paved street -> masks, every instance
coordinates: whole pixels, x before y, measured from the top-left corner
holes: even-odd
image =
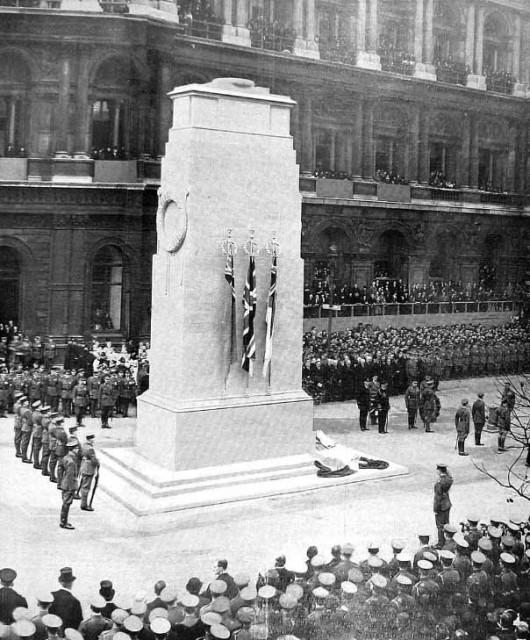
[[[13,566],[19,573],[17,588],[31,596],[41,587],[54,588],[59,567],[71,565],[78,578],[74,589],[85,603],[103,578],[112,579],[119,594],[129,596],[142,589],[150,591],[154,582],[161,577],[181,590],[192,574],[209,581],[213,561],[219,557],[227,557],[232,574],[243,571],[251,573],[271,567],[278,553],[286,553],[288,564],[301,561],[308,545],[315,544],[327,554],[333,544],[349,541],[357,547],[355,557],[362,558],[365,544],[374,537],[382,541],[382,556],[390,555],[389,540],[400,536],[414,550],[417,530],[426,528],[435,533],[432,509],[432,492],[436,462],[446,461],[454,476],[452,521],[458,523],[471,510],[485,517],[494,514],[505,516],[520,513],[526,516],[530,510],[527,502],[506,503],[511,495],[480,474],[472,461],[482,462],[500,472],[512,454],[497,455],[493,451],[496,435],[484,434],[485,447],[477,448],[468,440],[469,457],[459,457],[455,451],[454,410],[463,396],[475,400],[477,390],[484,389],[488,404],[497,404],[494,380],[482,379],[443,383],[441,387],[442,416],[434,434],[407,430],[403,397],[393,398],[388,435],[380,436],[375,428],[363,434],[358,431],[355,403],[332,404],[315,407],[316,426],[347,446],[369,452],[373,457],[390,459],[408,467],[410,473],[400,478],[356,484],[283,497],[264,499],[240,505],[183,514],[180,524],[173,530],[139,536],[131,531],[129,515],[102,492],[97,493],[94,513],[81,512],[74,502],[70,520],[76,527],[75,532],[59,529],[60,491],[29,465],[23,465],[15,458],[12,444],[13,418],[0,420],[0,542],[3,566]],[[135,419],[115,419],[112,430],[101,432],[98,420],[87,420],[87,428],[96,432],[96,447],[132,444]]]

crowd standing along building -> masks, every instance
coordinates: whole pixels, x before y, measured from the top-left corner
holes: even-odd
[[[100,332],[112,338],[148,335],[150,325],[151,261],[156,249],[157,186],[171,119],[171,103],[166,94],[176,86],[206,82],[218,76],[244,77],[296,101],[290,124],[299,164],[302,201],[302,247],[306,283],[332,279],[336,285],[368,285],[375,279],[401,280],[410,287],[440,281],[483,283],[492,290],[511,293],[530,279],[527,274],[530,241],[528,147],[530,59],[530,6],[523,0],[219,0],[177,3],[163,0],[0,0],[0,322],[13,321],[30,334],[53,335],[60,345],[69,336]],[[275,166],[270,166],[270,188],[275,189]]]

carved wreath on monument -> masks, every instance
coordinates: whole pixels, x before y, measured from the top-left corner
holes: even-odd
[[[187,206],[187,201],[189,194],[189,189],[183,200],[179,200],[169,191],[159,187],[158,194],[159,201],[156,220],[157,234],[160,245],[163,249],[171,253],[177,252],[181,247],[186,237],[188,223]]]

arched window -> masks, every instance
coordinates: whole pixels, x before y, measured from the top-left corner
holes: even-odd
[[[0,155],[11,157],[26,155],[26,127],[28,112],[28,97],[30,85],[30,72],[27,65],[20,55],[14,52],[5,52],[0,57]]]
[[[484,73],[487,77],[499,72],[507,72],[510,68],[510,60],[511,38],[508,25],[504,17],[499,12],[494,12],[486,17],[484,24],[483,66]]]
[[[18,254],[14,249],[4,246],[0,246],[0,323],[5,323],[11,320],[18,325],[19,321],[20,278],[20,263]]]
[[[117,246],[109,245],[100,249],[95,256],[92,271],[92,295],[91,326],[94,331],[107,331],[111,330],[118,331],[124,329],[124,259],[122,251]]]
[[[92,130],[92,144],[94,158],[107,160],[116,159],[127,159],[131,154],[135,156],[136,134],[138,128],[139,90],[133,67],[130,61],[118,57],[114,57],[102,63],[96,74],[93,86],[91,118]]]
[[[382,103],[377,106],[374,113],[374,126],[376,171],[382,174],[386,173],[407,178],[407,162],[408,158],[407,149],[407,114],[400,109],[389,103]]]
[[[438,0],[435,6],[433,22],[434,48],[434,56],[436,65],[443,65],[449,63],[464,63],[465,37],[465,24],[458,9],[453,0]]]

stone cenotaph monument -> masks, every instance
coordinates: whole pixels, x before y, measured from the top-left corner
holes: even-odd
[[[314,475],[313,400],[301,389],[303,282],[303,262],[300,256],[301,234],[301,198],[298,185],[298,172],[290,129],[291,99],[273,94],[250,81],[226,78],[177,88],[169,94],[173,104],[173,122],[163,161],[157,220],[158,248],[153,260],[153,284],[149,390],[139,397],[134,450],[108,451],[122,480],[132,469],[145,497],[163,496],[168,510],[274,494],[274,480],[279,480],[276,493],[283,493],[287,480]],[[254,323],[256,352],[253,377],[240,366],[243,353],[243,294],[251,253],[254,253],[257,303]],[[278,247],[275,321],[270,375],[262,377],[266,335],[266,316],[271,274],[272,248]],[[230,363],[232,292],[225,275],[227,241],[233,249],[237,360]],[[133,489],[119,488],[119,477],[110,491],[138,510],[138,496],[125,497]]]

